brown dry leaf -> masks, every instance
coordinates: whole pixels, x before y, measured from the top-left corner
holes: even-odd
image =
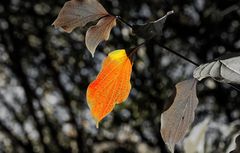
[[[156,36],[160,37],[162,35],[162,31],[166,20],[168,16],[174,13],[174,11],[170,11],[165,14],[167,15],[165,15],[159,19],[155,21],[140,25],[136,24],[137,25],[133,25],[133,32],[140,37],[145,38],[143,39],[148,39],[148,40]]]
[[[174,150],[175,144],[179,142],[185,135],[187,131],[194,119],[194,112],[198,104],[198,99],[196,93],[196,86],[197,82],[196,79],[191,79],[179,83],[176,85],[177,93],[173,103],[171,107],[166,111],[162,114],[161,119],[161,130],[160,130],[162,137],[164,141],[167,145],[172,153],[174,152]]]
[[[60,12],[57,18],[52,25],[53,25],[57,28],[59,27],[63,29],[66,32],[70,33],[74,29],[77,27],[81,27],[85,26],[88,22],[94,21],[98,19],[107,15],[108,15],[108,13],[100,3],[96,0],[71,0],[67,2],[66,2]]]
[[[88,49],[91,53],[93,57],[94,55],[94,53],[99,43],[105,40],[108,40],[110,35],[111,30],[115,25],[116,27],[116,17],[112,16],[109,15],[99,20],[99,21],[96,25],[89,28],[86,34],[86,37],[85,42]]]

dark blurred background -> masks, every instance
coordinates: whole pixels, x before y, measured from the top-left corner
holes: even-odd
[[[90,114],[85,95],[88,84],[95,78],[99,71],[104,57],[112,50],[123,48],[129,49],[144,41],[131,33],[131,29],[120,23],[112,30],[110,40],[101,44],[98,48],[93,60],[84,43],[84,36],[87,28],[77,29],[69,35],[53,28],[51,24],[55,20],[60,9],[66,1],[62,0],[44,0],[38,1],[22,0],[1,0],[0,5],[0,153],[102,153],[166,153],[166,148],[160,136],[160,117],[164,104],[171,101],[175,84],[179,82],[190,78],[195,67],[163,49],[153,43],[149,43],[138,51],[134,64],[131,82],[132,88],[130,95],[126,102],[115,107],[114,111],[101,122],[99,130],[95,128],[95,124]],[[203,63],[230,52],[240,52],[240,0],[135,0],[101,0],[102,5],[111,13],[119,15],[131,24],[136,23],[142,23],[154,20],[164,15],[167,11],[174,10],[175,14],[168,17],[163,34],[162,43],[189,58],[199,63]],[[228,150],[235,134],[240,131],[240,93],[227,85],[214,82],[210,79],[206,79],[198,84],[199,105],[197,109],[194,125],[207,118],[211,119],[206,135],[204,152],[223,153]],[[184,153],[182,143],[175,148],[177,153]]]

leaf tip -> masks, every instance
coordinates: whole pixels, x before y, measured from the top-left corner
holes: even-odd
[[[99,127],[99,122],[97,120],[96,125],[97,130]]]
[[[167,15],[170,15],[175,13],[174,10],[170,10],[172,11],[167,12]]]
[[[91,53],[92,58],[94,58],[94,52],[90,51]]]
[[[169,148],[171,153],[174,153],[174,147],[171,147]]]
[[[57,29],[56,20],[50,25],[53,26],[55,29],[56,27]]]
[[[174,153],[175,145],[176,144],[166,143],[168,150],[172,153]]]

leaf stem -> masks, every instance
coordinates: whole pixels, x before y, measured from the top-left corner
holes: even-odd
[[[156,21],[156,22],[160,20],[164,20],[163,19],[168,17],[169,15],[174,14],[174,10],[170,10],[172,11],[169,11],[162,17]]]
[[[138,49],[147,43],[147,41],[144,41],[144,42],[135,47],[128,52],[128,57],[131,58],[132,58],[132,56],[136,53]]]
[[[116,16],[117,20],[121,21],[123,23],[129,27],[132,28],[134,27],[131,25],[122,18],[120,16]]]

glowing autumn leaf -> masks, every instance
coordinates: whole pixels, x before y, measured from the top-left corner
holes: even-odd
[[[88,86],[87,93],[87,101],[90,108],[91,113],[96,122],[97,127],[98,127],[98,123],[107,115],[112,111],[115,105],[115,104],[119,104],[126,100],[129,94],[131,88],[130,79],[131,74],[132,70],[132,63],[130,59],[128,57],[125,50],[117,50],[110,53],[103,63],[101,72],[100,72],[95,80]]]
[[[100,3],[96,0],[71,0],[67,2],[66,2],[60,12],[57,18],[52,25],[53,25],[56,27],[60,27],[66,32],[70,33],[74,29],[77,27],[81,27],[85,26],[88,22],[94,21],[109,14]]]
[[[99,20],[99,21],[96,25],[89,28],[86,34],[86,37],[85,42],[88,49],[91,53],[93,57],[94,55],[94,53],[98,45],[101,41],[108,40],[110,35],[111,30],[116,24],[116,17],[112,16],[108,16]]]

